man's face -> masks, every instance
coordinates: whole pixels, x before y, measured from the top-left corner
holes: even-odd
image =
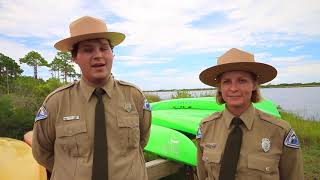
[[[250,73],[243,71],[232,71],[230,72],[226,72],[222,74],[220,82],[220,90],[223,98],[226,103],[227,106],[231,108],[244,108],[244,109],[248,107],[251,103],[252,91],[256,90],[257,83],[254,81]]]
[[[87,40],[80,42],[78,47],[78,51],[74,59],[75,63],[77,63],[82,71],[82,75],[85,81],[95,86],[99,86],[105,84],[110,76],[113,62],[113,53],[111,48],[107,39],[94,39],[92,40]]]

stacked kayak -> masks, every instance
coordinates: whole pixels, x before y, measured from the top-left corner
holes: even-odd
[[[215,112],[222,111],[225,106],[217,104],[214,97],[205,97],[201,98],[191,98],[175,99],[153,103],[151,103],[152,111],[152,120],[151,133],[149,142],[145,148],[145,150],[169,159],[177,161],[189,165],[196,166],[196,147],[193,141],[197,132],[201,120]],[[274,116],[279,117],[280,115],[275,104],[269,100],[264,100],[261,102],[253,104],[256,108]]]

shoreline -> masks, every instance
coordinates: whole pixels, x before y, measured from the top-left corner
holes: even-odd
[[[302,85],[271,85],[264,85],[260,86],[261,89],[274,88],[301,88],[316,87],[320,87],[320,83],[316,85],[306,85],[308,84]],[[192,88],[188,89],[188,88],[186,89],[168,89],[152,90],[143,90],[143,92],[166,92],[183,91],[203,91],[210,90],[214,90],[217,88]]]

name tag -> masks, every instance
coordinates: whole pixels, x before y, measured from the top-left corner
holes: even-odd
[[[62,118],[64,119],[62,120],[66,121],[75,120],[79,120],[80,118],[80,116],[67,116]]]

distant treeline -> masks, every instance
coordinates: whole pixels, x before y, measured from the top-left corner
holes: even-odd
[[[318,87],[320,86],[320,82],[313,82],[309,83],[289,83],[291,84],[287,83],[283,83],[275,85],[270,84],[266,85],[263,85],[260,87],[265,88],[278,88],[293,87]]]
[[[320,87],[320,82],[312,82],[310,83],[289,83],[273,84],[261,85],[261,88],[285,88],[302,87]],[[179,90],[188,91],[196,91],[215,90],[215,88],[195,88],[191,89],[169,89],[151,90],[147,90],[143,92],[164,92],[181,91]]]

